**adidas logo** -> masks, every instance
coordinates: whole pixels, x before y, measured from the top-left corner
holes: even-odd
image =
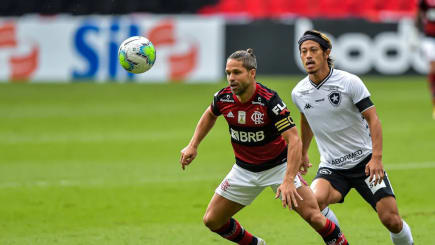
[[[234,118],[234,116],[232,112],[230,111],[227,115],[228,118]]]

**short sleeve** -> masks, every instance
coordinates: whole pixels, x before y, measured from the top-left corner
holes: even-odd
[[[210,107],[214,115],[218,116],[221,115],[221,114],[218,104],[219,99],[218,98],[219,92],[218,92],[214,94],[213,100],[210,106]]]
[[[362,100],[368,97],[370,97],[370,93],[360,78],[356,76],[352,76],[352,78],[350,81],[349,88],[349,92],[351,97],[354,104],[356,104]]]
[[[296,94],[295,89],[294,89],[291,94],[292,100],[292,101],[299,111],[302,113],[302,109],[300,108],[298,103],[297,102],[297,98]]]
[[[295,126],[293,120],[290,115],[290,111],[287,108],[285,104],[278,95],[279,94],[275,94],[271,99],[268,104],[269,110],[269,115],[276,128],[279,133],[281,133]]]
[[[370,93],[365,85],[359,77],[353,75],[353,79],[351,79],[349,87],[349,91],[353,102],[356,106],[360,112],[362,112],[367,109],[373,106],[373,102],[370,99]]]

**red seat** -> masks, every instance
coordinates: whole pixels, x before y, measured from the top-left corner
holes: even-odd
[[[229,15],[246,14],[255,18],[260,18],[290,16],[295,16],[337,18],[360,17],[376,21],[388,17],[399,18],[405,16],[412,16],[416,13],[417,7],[417,0],[326,0],[220,0],[215,6],[207,6],[200,10],[199,13],[207,14],[212,13],[231,14]]]

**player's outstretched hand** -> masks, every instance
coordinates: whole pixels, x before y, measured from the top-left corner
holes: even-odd
[[[302,175],[306,175],[308,171],[308,168],[312,167],[312,163],[311,165],[308,155],[302,157],[302,164],[299,170],[299,171]]]
[[[275,198],[276,200],[281,194],[281,200],[284,208],[288,207],[290,211],[291,209],[292,211],[293,207],[298,207],[297,199],[301,200],[302,201],[303,199],[298,193],[294,184],[293,181],[288,181],[284,180],[282,184],[278,187]]]
[[[366,166],[365,168],[365,172],[366,176],[370,176],[369,180],[370,184],[374,178],[374,184],[375,186],[381,183],[384,177],[384,171],[382,163],[380,160],[376,160],[372,158]]]
[[[197,154],[197,150],[196,148],[189,145],[180,151],[182,152],[181,153],[180,162],[182,166],[183,171],[184,170],[186,166],[190,164],[195,158]]]

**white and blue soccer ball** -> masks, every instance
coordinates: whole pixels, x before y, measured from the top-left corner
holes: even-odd
[[[156,58],[156,51],[153,45],[147,38],[140,36],[133,36],[123,41],[119,48],[118,53],[119,62],[123,68],[129,72],[137,74],[145,72],[152,68],[155,62]]]

